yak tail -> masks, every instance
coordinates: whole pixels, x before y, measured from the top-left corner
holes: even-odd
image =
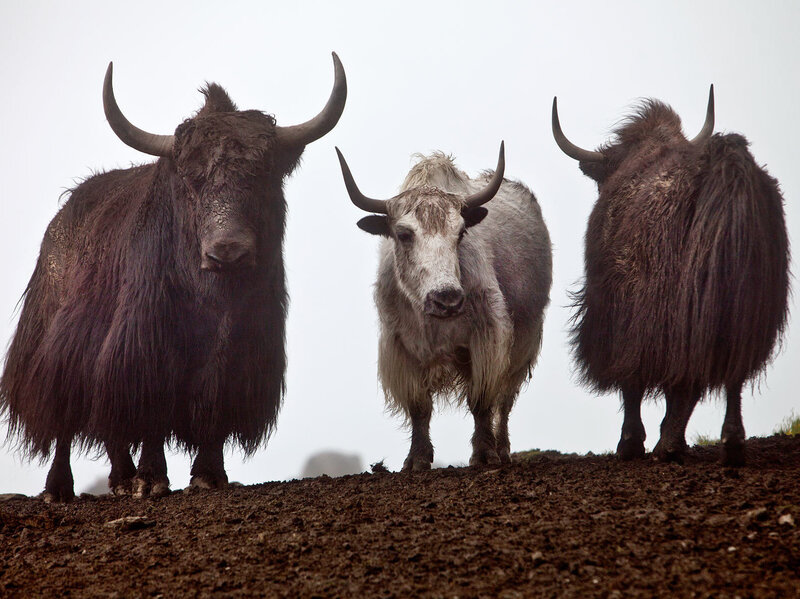
[[[789,286],[789,251],[782,199],[778,182],[757,164],[747,148],[747,141],[739,135],[715,135],[706,145],[694,217],[687,236],[683,264],[684,273],[676,307],[687,311],[675,321],[686,327],[681,336],[686,342],[685,355],[679,362],[690,366],[696,379],[707,381],[711,387],[744,382],[760,374],[772,358],[774,348],[786,327]]]

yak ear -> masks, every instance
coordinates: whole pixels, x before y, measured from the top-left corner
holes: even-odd
[[[357,226],[364,231],[371,234],[389,237],[391,233],[390,230],[388,218],[385,216],[372,215],[362,218],[357,222]]]
[[[478,224],[488,215],[488,211],[485,207],[479,206],[472,208],[466,208],[462,210],[462,216],[465,222],[465,227],[468,228]]]

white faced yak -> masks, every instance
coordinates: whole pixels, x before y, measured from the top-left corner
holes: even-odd
[[[84,449],[105,448],[112,466],[108,484],[113,492],[142,496],[167,494],[169,487],[163,444],[171,440],[195,453],[191,485],[214,488],[227,484],[222,447],[231,440],[250,453],[272,432],[282,400],[286,362],[284,337],[287,298],[282,250],[286,209],[282,182],[294,169],[306,145],[328,133],[338,121],[347,98],[344,68],[334,53],[335,82],[328,103],[316,117],[300,125],[281,127],[272,116],[253,110],[239,111],[222,88],[213,83],[204,87],[205,105],[170,135],[153,135],[133,126],[120,112],[112,90],[112,64],[107,69],[103,93],[105,113],[111,127],[124,144],[160,158],[155,163],[93,175],[75,188],[46,231],[36,266],[25,293],[19,324],[8,353],[0,387],[0,405],[9,418],[9,434],[18,434],[28,455],[46,457],[56,448],[44,493],[45,500],[67,501],[74,496],[69,454],[73,443]],[[134,467],[130,451],[141,448],[138,469]]]
[[[679,117],[668,105],[649,99],[616,132],[616,139],[594,151],[583,150],[566,139],[560,127],[555,98],[552,113],[553,133],[560,148],[579,163],[581,170],[598,183],[599,197],[590,216],[585,241],[585,284],[575,295],[576,312],[572,332],[573,350],[584,381],[597,391],[621,390],[624,407],[624,420],[617,452],[623,460],[644,456],[645,431],[639,414],[643,395],[665,394],[666,413],[654,454],[660,460],[682,461],[686,449],[685,430],[695,405],[704,394],[725,389],[727,408],[721,435],[723,464],[736,465],[744,463],[744,430],[741,414],[741,387],[763,372],[786,325],[789,278],[789,253],[782,198],[777,181],[754,161],[745,138],[737,134],[714,134],[714,99],[711,87],[704,127],[691,141],[683,135]]]
[[[376,214],[360,219],[358,226],[369,233],[383,235],[375,297],[380,318],[379,375],[390,410],[404,415],[411,426],[411,447],[402,469],[415,471],[430,469],[434,454],[429,432],[434,396],[454,398],[467,404],[474,418],[471,464],[496,464],[510,461],[508,417],[522,384],[529,378],[541,346],[544,311],[548,303],[551,284],[551,244],[536,198],[525,185],[504,180],[504,154],[502,144],[497,169],[472,180],[455,166],[451,158],[439,153],[420,159],[406,177],[399,194],[386,201],[365,197],[358,189],[340,152],[339,157],[349,197],[357,207]]]

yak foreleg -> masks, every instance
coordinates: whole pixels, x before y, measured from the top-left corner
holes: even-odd
[[[496,451],[501,463],[508,463],[512,462],[510,450],[510,440],[508,426],[509,416],[515,400],[515,395],[510,394],[503,397],[497,409],[495,427]]]
[[[661,461],[682,463],[686,453],[687,447],[685,439],[685,433],[687,425],[695,406],[699,400],[701,392],[692,390],[673,390],[665,390],[666,402],[666,414],[661,426],[661,435],[659,441],[653,451],[655,458]]]
[[[56,442],[56,447],[54,459],[46,479],[46,485],[42,498],[46,503],[59,502],[70,502],[74,497],[74,482],[70,464],[71,438],[67,439],[59,438]]]
[[[617,455],[623,460],[641,459],[645,456],[644,442],[646,437],[645,429],[641,417],[641,404],[644,393],[639,389],[627,388],[622,391],[623,399],[624,418],[621,433],[621,437],[617,447]]]
[[[472,438],[472,454],[470,460],[470,465],[499,465],[501,461],[496,448],[496,440],[492,425],[494,407],[481,399],[483,398],[468,397],[470,411],[473,416],[475,428]]]
[[[727,402],[725,419],[723,425],[721,435],[721,461],[724,466],[742,466],[745,462],[745,431],[743,425],[741,411],[741,397],[742,383],[726,387],[726,398]]]
[[[402,468],[403,471],[421,471],[430,469],[433,461],[434,449],[430,437],[430,421],[432,413],[432,401],[430,397],[425,397],[410,404],[406,409],[411,426],[411,443],[410,450]]]
[[[146,439],[142,444],[141,454],[137,471],[132,483],[132,493],[135,498],[152,497],[161,497],[170,494],[169,481],[167,477],[167,468],[164,450],[164,438]]]
[[[191,469],[191,475],[190,486],[206,489],[217,488],[224,488],[228,483],[228,479],[224,467],[224,441],[218,441],[200,445],[198,452]]]
[[[108,480],[109,489],[112,495],[130,495],[132,491],[133,479],[136,474],[136,469],[127,446],[120,446],[112,442],[106,442],[105,444],[107,455],[111,465],[111,469]]]

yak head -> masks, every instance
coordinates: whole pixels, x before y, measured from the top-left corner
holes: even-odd
[[[497,168],[484,189],[470,195],[448,193],[438,188],[425,185],[408,189],[387,200],[378,200],[366,197],[359,190],[341,152],[337,151],[347,190],[352,201],[356,206],[373,214],[360,220],[357,225],[366,232],[384,236],[391,240],[393,249],[395,276],[399,286],[410,302],[428,316],[447,319],[463,312],[465,295],[461,282],[458,247],[467,229],[482,221],[488,210],[482,206],[496,195],[503,180],[504,166],[504,147],[501,143]]]
[[[643,158],[649,156],[656,159],[665,146],[679,144],[700,147],[712,136],[714,127],[714,92],[711,84],[709,95],[705,123],[699,134],[689,141],[683,134],[679,116],[668,106],[656,100],[646,100],[636,114],[627,119],[615,132],[616,140],[593,151],[583,149],[568,140],[561,129],[557,108],[557,98],[553,99],[552,114],[552,129],[555,140],[562,151],[573,159],[578,160],[581,170],[600,185],[610,177],[624,163],[632,157]]]
[[[335,83],[327,104],[317,116],[302,124],[284,127],[276,126],[274,117],[255,110],[240,111],[220,86],[210,83],[202,91],[207,101],[196,115],[182,123],[172,135],[154,135],[135,127],[122,114],[114,97],[112,83],[113,64],[109,64],[105,79],[103,97],[106,116],[113,130],[124,143],[140,151],[163,158],[164,164],[174,176],[174,196],[185,205],[182,213],[188,215],[187,229],[196,239],[201,270],[218,272],[240,271],[255,267],[266,213],[276,210],[283,212],[282,180],[293,169],[305,146],[329,132],[341,116],[346,98],[346,78],[340,61],[334,52]]]

